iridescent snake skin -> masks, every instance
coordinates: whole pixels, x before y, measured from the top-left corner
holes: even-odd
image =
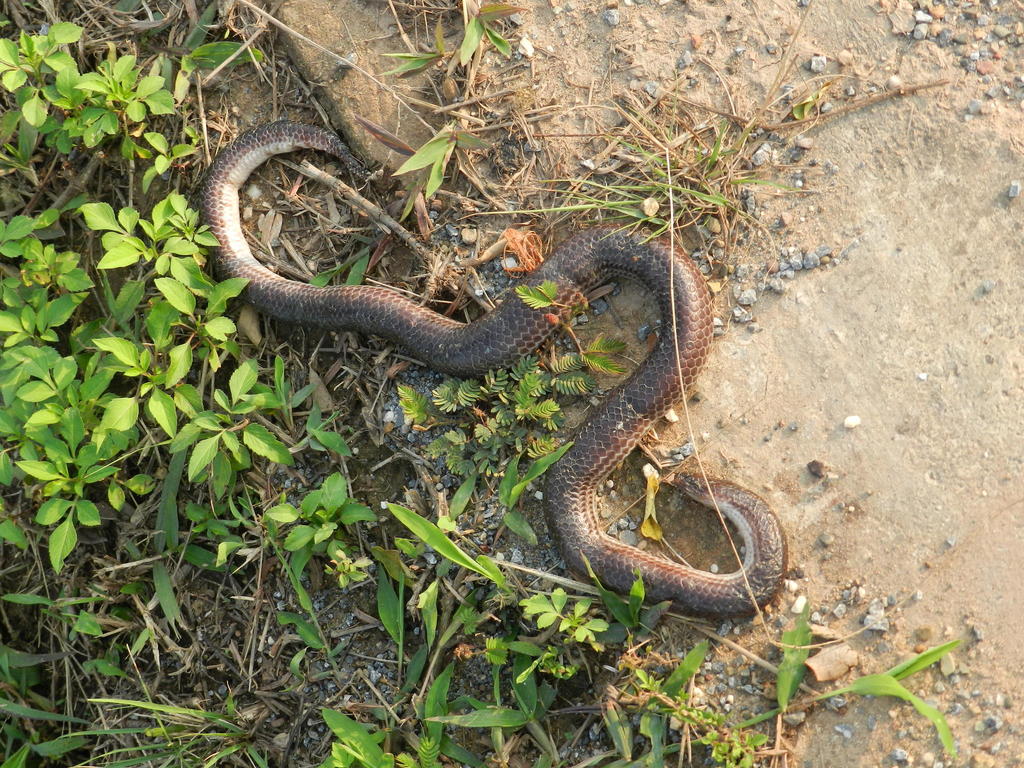
[[[735,525],[744,546],[740,569],[721,574],[698,570],[624,543],[608,534],[597,506],[597,489],[641,439],[645,432],[687,393],[707,357],[712,336],[712,304],[707,288],[693,261],[661,241],[643,242],[629,235],[602,228],[582,231],[565,241],[522,283],[535,286],[550,280],[558,285],[558,306],[576,305],[589,290],[613,275],[640,281],[656,298],[663,321],[661,336],[649,355],[625,382],[612,390],[575,434],[573,447],[547,472],[544,494],[548,525],[570,570],[585,576],[587,561],[605,585],[619,592],[628,592],[636,570],[643,575],[648,600],[672,600],[678,610],[693,615],[726,616],[751,614],[774,597],[786,567],[786,542],[777,519],[764,500],[730,483],[680,475],[673,482],[698,502],[716,507]],[[554,309],[533,310],[512,293],[496,308],[471,324],[443,317],[386,288],[366,286],[315,287],[281,277],[258,263],[246,242],[240,223],[238,189],[252,171],[271,156],[303,148],[320,149],[336,156],[355,172],[361,167],[340,138],[321,128],[280,121],[245,133],[219,154],[206,175],[200,201],[203,217],[220,244],[214,260],[218,276],[247,278],[246,300],[271,317],[301,325],[375,335],[395,343],[434,370],[466,378],[511,365],[535,349],[557,328],[546,315]]]

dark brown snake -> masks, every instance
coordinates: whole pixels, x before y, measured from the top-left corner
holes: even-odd
[[[531,287],[550,280],[558,285],[558,306],[572,306],[601,281],[616,275],[638,280],[656,297],[663,322],[661,335],[650,354],[624,383],[616,387],[578,430],[571,448],[547,473],[544,494],[548,525],[570,570],[585,575],[587,561],[606,586],[623,593],[629,590],[636,570],[643,576],[648,600],[671,600],[684,613],[708,616],[747,615],[772,600],[786,567],[786,542],[778,521],[766,503],[753,493],[724,481],[680,475],[672,482],[697,501],[718,508],[734,524],[745,548],[740,569],[724,575],[698,570],[626,544],[608,534],[596,503],[596,490],[646,433],[691,388],[708,354],[712,335],[712,301],[695,262],[662,241],[645,242],[626,234],[600,228],[582,231],[562,243],[542,266],[522,280]],[[361,167],[338,136],[319,128],[282,121],[248,131],[218,155],[205,178],[200,201],[203,217],[220,244],[214,257],[218,276],[247,278],[246,300],[268,315],[299,325],[372,334],[393,342],[431,368],[455,376],[470,377],[511,365],[535,349],[556,330],[545,310],[531,309],[514,294],[476,322],[460,323],[420,306],[388,288],[367,286],[316,287],[280,277],[257,262],[246,242],[240,223],[238,189],[252,171],[270,157],[302,148],[320,149],[338,157],[354,172]]]

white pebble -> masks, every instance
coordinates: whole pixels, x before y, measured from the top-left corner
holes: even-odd
[[[928,377],[928,373],[924,372],[922,372],[917,374],[917,379],[921,381],[927,381]]]
[[[679,417],[674,409],[669,409],[664,416],[665,420],[671,423],[676,423],[679,421]]]
[[[536,491],[534,494],[535,499],[539,500],[543,500],[543,492],[541,491]]]
[[[861,417],[854,415],[850,415],[844,420],[843,424],[846,429],[851,430],[857,428],[861,423]]]
[[[526,58],[532,58],[535,52],[534,46],[527,36],[523,36],[520,41],[518,49],[518,52]]]
[[[804,595],[800,595],[794,601],[791,608],[791,613],[798,614],[802,613],[807,603],[807,597]]]
[[[797,581],[788,579],[784,581],[785,590],[791,593],[795,593],[799,590],[799,585]]]

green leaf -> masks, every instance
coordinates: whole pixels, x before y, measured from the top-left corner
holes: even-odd
[[[6,541],[23,551],[28,548],[28,540],[25,534],[13,520],[2,520],[0,523],[0,541]]]
[[[437,722],[464,727],[481,728],[503,727],[514,728],[521,727],[531,720],[531,716],[519,710],[499,707],[488,707],[470,713],[458,715],[445,715],[428,718],[428,722]]]
[[[419,594],[417,601],[417,606],[420,610],[428,646],[432,646],[436,637],[438,614],[437,603],[438,599],[439,581],[435,580]]]
[[[315,626],[300,615],[288,612],[277,612],[278,621],[282,626],[293,625],[300,637],[307,645],[315,650],[320,650],[325,647]]]
[[[190,481],[195,480],[212,461],[217,453],[218,445],[220,441],[220,435],[217,434],[199,441],[192,450],[189,462],[187,476]]]
[[[285,445],[274,437],[267,428],[259,424],[251,423],[243,430],[243,442],[256,454],[280,464],[289,465],[294,464],[294,458]]]
[[[482,556],[474,560],[455,544],[434,524],[407,508],[390,502],[388,507],[392,514],[416,536],[442,556],[458,565],[473,571],[491,580],[500,587],[505,585],[505,577],[490,559]]]
[[[709,644],[707,640],[703,640],[694,647],[663,683],[663,692],[674,699],[680,694],[684,685],[696,674],[707,655]]]
[[[174,278],[162,277],[154,280],[154,284],[172,306],[180,312],[191,316],[195,310],[196,302],[194,294],[184,285]]]
[[[404,637],[404,623],[403,606],[390,580],[384,573],[378,573],[377,603],[378,615],[385,629],[396,644],[401,645]]]
[[[553,281],[547,280],[536,286],[522,285],[515,287],[516,293],[529,308],[536,309],[542,309],[551,307],[556,303],[558,295],[558,285]]]
[[[26,101],[22,106],[22,114],[26,122],[33,127],[38,128],[46,121],[47,113],[47,108],[46,104],[41,97],[37,94]]]
[[[430,736],[436,740],[441,738],[443,731],[442,724],[428,721],[432,718],[447,715],[448,711],[448,695],[455,668],[455,664],[450,664],[437,677],[431,685],[423,702],[423,719],[428,720],[426,728]]]
[[[83,215],[87,226],[94,231],[113,231],[118,232],[122,231],[111,206],[106,203],[86,203],[79,208],[79,212]]]
[[[551,466],[561,458],[572,446],[573,442],[567,442],[551,453],[538,459],[532,463],[522,480],[521,480],[513,486],[509,494],[510,505],[514,505],[526,488],[528,484],[545,472]]]
[[[252,359],[248,359],[238,366],[231,376],[229,382],[229,389],[233,403],[237,403],[243,395],[248,394],[257,381],[258,375],[256,362]]]
[[[135,344],[127,339],[118,337],[102,337],[93,339],[93,344],[99,349],[109,352],[120,362],[129,368],[138,367],[139,361],[139,351]]]
[[[462,66],[467,65],[479,45],[484,33],[484,26],[477,16],[470,18],[466,26],[463,40],[460,46],[459,53],[459,61]]]
[[[78,41],[82,34],[83,28],[75,24],[68,22],[61,22],[51,25],[46,35],[48,39],[59,45],[67,45]]]
[[[514,533],[532,546],[538,545],[538,538],[536,533],[530,525],[525,516],[517,509],[511,509],[505,513],[502,520],[504,524]]]
[[[48,545],[50,562],[54,572],[60,572],[67,557],[73,550],[77,542],[77,532],[70,515],[50,534]]]
[[[137,399],[133,397],[124,397],[111,399],[107,405],[100,423],[96,431],[100,433],[108,431],[126,432],[135,426],[138,420],[139,408]]]
[[[191,368],[193,360],[193,355],[190,344],[187,341],[172,348],[168,354],[168,365],[165,380],[165,384],[168,388],[172,387],[180,381],[188,373]]]
[[[455,520],[462,514],[469,502],[475,489],[478,476],[475,471],[466,478],[453,495],[449,505],[449,516]]]
[[[27,474],[41,481],[48,481],[60,479],[64,476],[58,472],[54,464],[48,461],[32,460],[15,461],[15,464]]]
[[[324,708],[320,710],[323,719],[341,743],[344,752],[353,756],[360,762],[361,768],[391,768],[394,758],[389,759],[378,745],[368,727],[341,713]],[[350,763],[341,763],[345,765]]]
[[[784,712],[792,696],[796,693],[806,672],[805,662],[810,652],[811,633],[808,621],[810,607],[809,603],[797,619],[795,627],[782,635],[783,651],[783,659],[779,666],[776,685],[777,689],[777,700],[780,707]]]
[[[883,696],[890,696],[910,702],[920,714],[930,721],[935,728],[944,747],[949,754],[956,756],[957,752],[954,741],[947,722],[941,713],[905,688],[897,679],[888,674],[876,674],[862,677],[854,681],[849,687],[851,691],[862,695]]]
[[[953,640],[941,645],[931,648],[892,668],[886,672],[898,681],[933,664],[954,649],[960,644],[961,640]]]
[[[177,415],[173,400],[169,395],[159,388],[154,388],[151,392],[146,404],[147,412],[169,437],[174,437],[177,432]]]
[[[452,134],[450,128],[445,128],[428,141],[419,149],[395,171],[395,175],[400,175],[427,167],[443,161],[451,148]]]

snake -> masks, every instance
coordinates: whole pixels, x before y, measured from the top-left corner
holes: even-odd
[[[245,132],[220,151],[206,173],[198,194],[201,217],[219,243],[211,255],[217,277],[246,279],[243,299],[267,316],[296,325],[328,331],[349,331],[384,338],[433,370],[464,379],[511,366],[543,344],[599,284],[621,277],[639,282],[655,298],[662,320],[660,334],[647,356],[624,382],[610,390],[573,434],[570,449],[544,474],[542,495],[548,526],[569,571],[582,576],[592,572],[608,589],[628,594],[638,574],[642,578],[647,601],[670,601],[683,614],[713,618],[751,615],[771,601],[778,591],[787,566],[787,542],[777,515],[761,497],[731,482],[701,474],[678,474],[669,481],[697,503],[713,508],[733,524],[741,543],[734,547],[736,569],[720,573],[699,569],[613,537],[599,510],[599,493],[610,475],[656,423],[691,390],[709,354],[713,332],[713,298],[694,259],[665,239],[651,239],[605,226],[584,229],[562,241],[539,267],[521,279],[523,286],[557,288],[552,307],[533,308],[512,291],[493,309],[469,323],[446,317],[386,286],[368,285],[318,287],[278,275],[256,260],[244,236],[239,209],[239,189],[255,168],[274,156],[302,149],[320,150],[336,157],[354,174],[363,174],[362,165],[339,136],[325,128],[279,120]]]

